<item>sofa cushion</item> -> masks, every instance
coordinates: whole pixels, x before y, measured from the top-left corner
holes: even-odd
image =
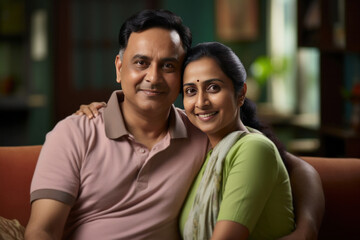
[[[25,229],[17,220],[11,220],[4,218],[0,216],[0,239],[3,240],[20,240],[24,239],[24,235]]]

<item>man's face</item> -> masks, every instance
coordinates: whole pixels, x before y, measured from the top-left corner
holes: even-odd
[[[177,32],[160,28],[151,28],[141,32],[134,32],[130,35],[127,46],[124,52],[122,60],[118,56],[115,61],[117,78],[117,82],[121,83],[124,94],[124,108],[129,108],[140,113],[153,113],[167,111],[178,96],[180,89],[181,67],[184,58],[185,52],[182,46],[181,40]]]

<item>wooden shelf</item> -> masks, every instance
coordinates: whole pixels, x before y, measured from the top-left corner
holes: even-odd
[[[320,132],[325,135],[329,135],[340,138],[345,139],[356,138],[360,138],[360,133],[356,132],[352,129],[347,127],[326,126],[322,126],[324,127],[321,127]]]
[[[360,28],[357,26],[360,21],[360,14],[358,14],[360,6],[360,1],[346,0],[303,0],[298,2],[298,47],[314,47],[324,51],[330,51],[337,52],[341,51],[360,52]]]
[[[21,110],[29,108],[25,96],[3,96],[1,97],[0,98],[0,110],[10,109],[17,110]]]
[[[353,157],[360,158],[360,133],[356,132],[350,128],[331,126],[325,126],[320,129],[321,135],[321,143],[322,153],[324,156],[335,157]]]
[[[346,127],[345,110],[345,100],[340,91],[350,82],[353,82],[354,76],[349,76],[347,70],[349,67],[347,60],[347,54],[356,55],[360,57],[360,28],[357,26],[360,21],[360,1],[348,0],[304,0],[297,1],[298,11],[298,47],[312,47],[317,48],[320,52],[320,131],[319,131],[322,149],[323,154],[328,156],[355,157],[360,157],[360,138],[359,134]]]

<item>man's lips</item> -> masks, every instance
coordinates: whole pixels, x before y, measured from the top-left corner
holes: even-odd
[[[155,89],[141,89],[140,91],[146,94],[147,95],[152,96],[156,96],[164,93],[164,91]]]

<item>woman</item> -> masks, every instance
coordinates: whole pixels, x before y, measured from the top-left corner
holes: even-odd
[[[207,134],[212,147],[202,168],[196,179],[185,203],[180,219],[180,228],[184,239],[228,239],[275,239],[288,234],[294,229],[294,217],[290,184],[288,174],[275,145],[261,133],[243,124],[241,109],[248,107],[244,105],[247,87],[245,83],[246,73],[241,62],[231,49],[219,43],[214,42],[199,44],[190,50],[184,65],[183,85],[184,107],[190,121],[201,130]],[[246,113],[247,122],[251,122],[255,114]]]
[[[184,239],[275,239],[290,234],[294,229],[294,217],[290,184],[288,174],[280,156],[281,148],[277,149],[273,142],[262,134],[266,131],[256,118],[255,109],[245,97],[247,88],[245,83],[246,77],[245,69],[239,59],[231,49],[220,43],[213,42],[199,44],[190,50],[184,63],[183,84],[183,98],[185,111],[191,122],[201,130],[206,133],[210,141],[212,148],[188,195],[180,217],[180,230]],[[78,113],[86,112],[80,109]]]

